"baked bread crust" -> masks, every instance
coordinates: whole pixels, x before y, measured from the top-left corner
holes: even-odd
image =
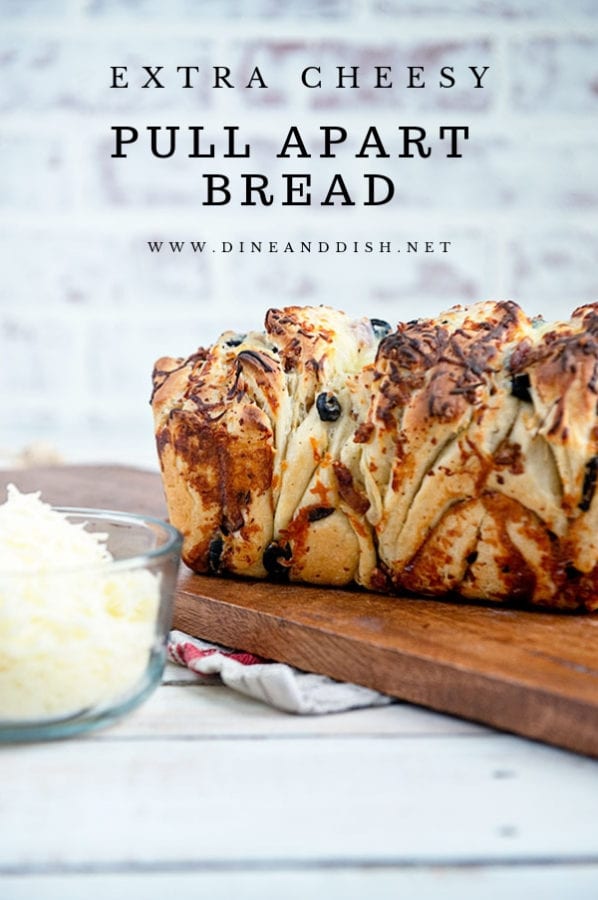
[[[373,590],[589,610],[598,609],[598,505],[594,489],[598,465],[598,304],[579,307],[568,322],[551,324],[529,319],[515,303],[487,301],[466,308],[456,307],[437,317],[400,324],[396,330],[378,320],[356,320],[328,307],[291,307],[267,312],[264,333],[224,333],[213,346],[186,359],[163,358],[156,363],[152,401],[158,449],[170,519],[184,535],[183,558],[193,570],[334,585],[358,584]]]

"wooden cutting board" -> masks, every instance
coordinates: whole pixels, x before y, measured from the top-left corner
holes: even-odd
[[[583,753],[598,757],[598,615],[567,615],[381,596],[370,593],[197,576],[184,568],[180,578],[173,625],[192,634],[342,680],[357,682],[409,701]],[[79,466],[35,469],[2,473],[2,484],[12,480],[23,490],[42,489],[44,498],[56,504],[113,508],[164,516],[165,510],[159,475],[125,467]]]

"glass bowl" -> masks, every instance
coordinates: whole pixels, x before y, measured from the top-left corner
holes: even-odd
[[[75,525],[108,536],[105,545],[113,560],[98,564],[31,573],[0,573],[0,741],[30,741],[64,737],[108,724],[140,704],[160,682],[164,667],[182,539],[177,529],[158,519],[134,514],[92,509],[54,508]]]

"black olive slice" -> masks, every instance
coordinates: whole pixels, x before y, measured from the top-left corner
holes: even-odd
[[[532,402],[532,397],[530,391],[530,379],[528,373],[522,373],[513,376],[511,380],[511,394],[515,397],[526,402]]]
[[[227,341],[226,340],[225,346],[233,348],[238,346],[243,343],[247,336],[246,334],[236,334]]]
[[[331,392],[323,392],[318,395],[316,402],[317,409],[319,416],[322,421],[336,421],[341,414],[341,406],[337,398]]]
[[[218,535],[212,539],[209,546],[208,555],[208,563],[210,571],[216,574],[220,571],[221,558],[224,545],[223,539],[221,535]]]
[[[290,561],[292,554],[289,544],[281,545],[273,541],[265,550],[262,559],[264,567],[270,576],[274,579],[280,581],[288,581],[290,572],[289,567],[285,565],[281,561]]]
[[[370,321],[373,332],[375,337],[379,340],[388,335],[392,330],[392,326],[386,321],[381,319],[375,318],[371,318]]]
[[[334,508],[322,507],[316,507],[309,510],[307,519],[311,523],[326,518],[334,512]]]
[[[590,507],[594,495],[596,483],[596,479],[598,472],[598,456],[593,456],[586,465],[586,469],[584,479],[582,491],[582,499],[578,506],[583,511],[587,511]]]

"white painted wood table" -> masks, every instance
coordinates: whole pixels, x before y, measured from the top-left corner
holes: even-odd
[[[388,706],[319,717],[299,717],[279,712],[221,686],[200,684],[188,670],[169,665],[164,683],[144,705],[112,728],[62,742],[0,746],[0,900],[155,900],[166,897],[252,898],[343,898],[445,898],[457,900],[490,900],[501,897],[552,900],[598,899],[598,761],[398,703]],[[52,503],[75,497],[79,505],[111,506],[109,477],[93,477],[75,468],[28,473],[8,473],[26,491],[44,484]],[[129,473],[131,497],[127,508],[152,511],[152,474]]]
[[[598,762],[402,704],[318,717],[298,717],[278,712],[218,685],[199,684],[187,670],[168,665],[163,685],[141,708],[108,729],[79,738],[42,744],[1,747],[0,832],[0,897],[4,900],[101,900],[174,897],[313,898],[527,898],[579,900],[598,897]]]

